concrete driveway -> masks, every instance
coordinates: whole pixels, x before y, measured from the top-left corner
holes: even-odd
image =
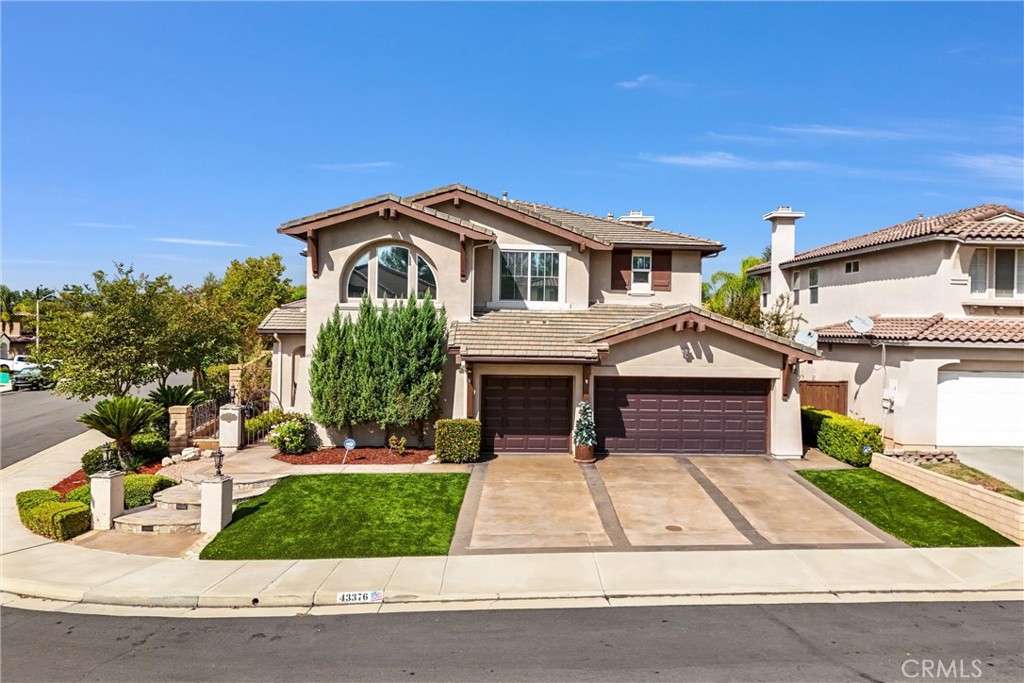
[[[636,550],[900,547],[904,545],[867,523],[801,479],[787,463],[761,457],[612,456],[592,466],[575,464],[569,455],[503,456],[475,468],[452,546],[452,554],[537,549]]]

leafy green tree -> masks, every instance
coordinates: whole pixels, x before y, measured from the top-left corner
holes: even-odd
[[[794,311],[792,300],[790,294],[780,294],[776,299],[771,308],[762,314],[761,326],[765,331],[782,337],[791,338],[795,336],[799,330],[799,323],[807,321]]]
[[[721,314],[743,323],[757,327],[761,326],[760,293],[760,279],[748,274],[748,270],[763,262],[760,257],[752,256],[743,259],[739,273],[719,270],[710,277],[710,289],[704,302],[704,307],[713,312]]]
[[[241,341],[241,360],[249,358],[264,349],[267,342],[258,333],[258,325],[270,311],[291,299],[292,288],[290,279],[282,278],[285,268],[282,258],[278,253],[262,257],[251,257],[243,261],[233,260],[228,267],[223,278],[219,284],[218,293],[230,316],[234,336]]]
[[[242,341],[235,334],[229,312],[216,295],[215,290],[187,287],[173,293],[169,299],[163,315],[166,326],[159,344],[157,364],[161,367],[159,381],[163,386],[169,376],[176,372],[191,371],[197,386],[202,387],[205,382],[205,368],[215,365],[226,363],[238,357]]]
[[[132,445],[132,437],[144,430],[150,423],[160,415],[160,408],[152,403],[134,396],[121,396],[99,401],[90,412],[79,416],[78,420],[89,427],[98,431],[114,441],[118,457],[123,469],[132,469],[134,464]]]
[[[125,396],[131,389],[161,378],[160,353],[166,331],[166,314],[174,293],[168,275],[151,278],[144,274],[135,275],[132,269],[116,263],[116,275],[110,278],[102,271],[95,272],[93,285],[65,287],[58,304],[50,308],[40,362],[55,364],[51,377],[57,382],[56,391],[85,400],[100,396]]]

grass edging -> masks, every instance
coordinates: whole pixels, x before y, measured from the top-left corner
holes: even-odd
[[[876,470],[868,469],[844,469],[840,470],[804,470],[797,473],[839,502],[877,527],[913,547],[975,547],[1012,546],[1016,544],[990,528],[914,488]]]
[[[322,559],[446,555],[450,547],[470,474],[466,473],[410,474],[347,474],[293,475],[275,484],[268,492],[239,504],[230,523],[201,551],[200,558],[218,560],[287,559]]]

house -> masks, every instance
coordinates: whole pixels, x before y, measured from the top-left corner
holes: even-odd
[[[261,324],[261,331],[274,337],[272,389],[275,401],[287,409],[310,411],[309,356],[320,326],[336,310],[355,315],[363,294],[375,301],[428,293],[445,307],[450,327],[450,346],[443,387],[443,417],[476,417],[482,421],[485,450],[504,453],[569,452],[576,404],[586,400],[594,405],[600,450],[616,453],[770,454],[781,458],[802,456],[796,367],[819,357],[813,349],[700,309],[702,261],[724,250],[720,242],[653,228],[653,218],[635,210],[619,218],[594,216],[535,203],[489,195],[463,185],[450,185],[407,197],[386,194],[284,223],[278,231],[302,242],[307,260],[307,299],[273,310]],[[359,443],[380,442],[382,435],[367,428],[355,433]]]
[[[4,321],[0,323],[0,358],[5,359],[13,358],[16,355],[21,355],[31,353],[32,345],[35,340],[34,336],[22,334],[22,323],[19,321]]]
[[[1024,212],[1009,207],[987,204],[932,217],[915,219],[807,251],[795,253],[795,223],[804,215],[785,206],[763,217],[772,224],[772,260],[747,272],[762,278],[762,306],[768,307],[781,294],[791,295],[795,309],[817,333],[823,360],[801,369],[801,381],[846,383],[841,399],[850,414],[883,426],[886,440],[897,447],[917,449],[974,446],[1024,446]],[[857,315],[871,318],[871,331],[857,332],[847,322]]]

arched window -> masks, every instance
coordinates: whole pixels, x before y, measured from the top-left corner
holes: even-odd
[[[389,245],[369,250],[356,261],[349,275],[346,287],[346,296],[349,301],[359,300],[365,293],[370,293],[376,299],[405,299],[411,294],[422,297],[429,293],[432,298],[437,299],[437,283],[435,274],[425,258],[405,246]]]

